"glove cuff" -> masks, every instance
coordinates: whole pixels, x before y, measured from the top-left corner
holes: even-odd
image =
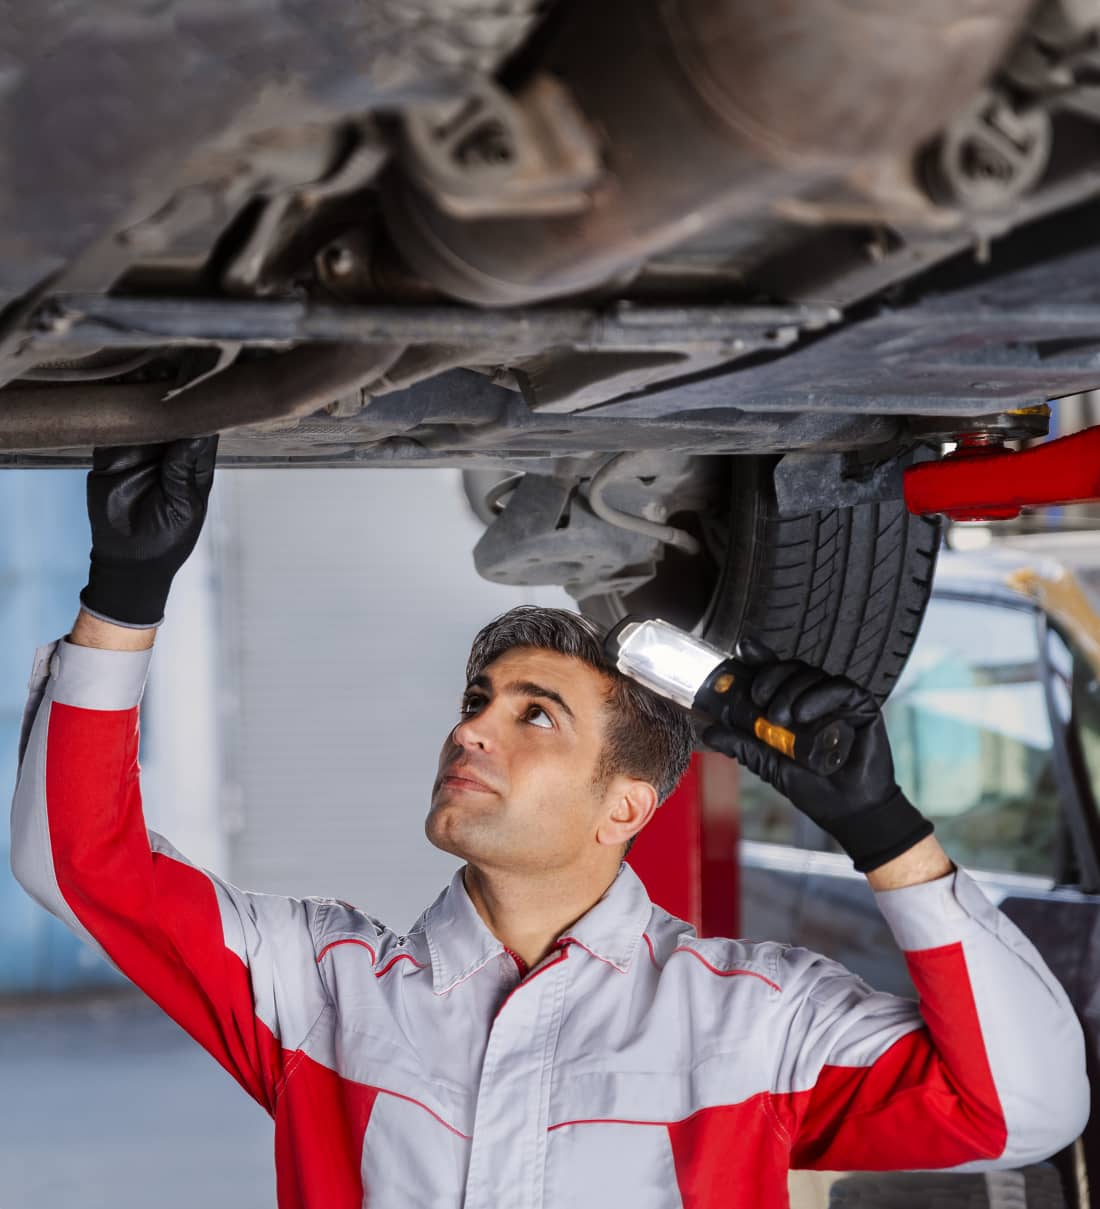
[[[88,583],[80,594],[80,601],[84,609],[101,620],[130,628],[154,628],[163,622],[165,606],[171,584],[171,577],[151,576],[148,565],[138,568],[105,565],[93,557],[90,567]]]
[[[830,832],[852,859],[856,870],[863,873],[869,872],[904,853],[934,831],[934,824],[911,803],[899,788],[885,801],[831,823]]]

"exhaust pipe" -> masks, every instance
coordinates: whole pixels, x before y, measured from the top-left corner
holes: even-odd
[[[0,450],[9,452],[60,449],[89,446],[160,443],[273,420],[309,416],[337,398],[377,381],[399,359],[403,345],[303,345],[275,358],[236,364],[166,400],[164,384],[8,387],[0,391]]]
[[[971,98],[1005,52],[1032,0],[677,0],[579,0],[540,66],[564,81],[588,121],[603,137],[607,168],[583,213],[567,216],[462,220],[444,213],[413,180],[391,171],[385,192],[385,217],[393,240],[408,263],[434,286],[454,297],[479,305],[514,305],[579,293],[631,272],[649,257],[729,220],[763,211],[769,204],[882,157],[908,154],[929,138]]]

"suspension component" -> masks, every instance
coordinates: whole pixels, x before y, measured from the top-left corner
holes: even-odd
[[[904,493],[907,509],[914,514],[942,513],[953,520],[962,521],[1014,519],[1025,508],[1100,501],[1100,425],[1018,452],[1005,448],[1002,441],[989,434],[964,437],[956,450],[939,461],[920,463],[904,471]]]
[[[921,158],[922,174],[933,200],[976,213],[1006,208],[1031,191],[1040,182],[1049,162],[1053,139],[1051,119],[1046,110],[1038,107],[1019,109],[1002,93],[986,88],[971,105],[949,124],[934,148]]]
[[[964,418],[938,416],[909,418],[908,431],[926,441],[937,440],[941,441],[994,443],[1012,440],[1032,440],[1048,436],[1051,410],[1047,403],[994,414]]]

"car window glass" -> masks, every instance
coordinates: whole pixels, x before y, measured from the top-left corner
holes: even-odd
[[[1051,758],[1052,738],[1038,666],[1038,642],[1034,614],[989,603],[933,598],[909,661],[884,710],[899,784],[919,809],[935,822],[937,836],[950,855],[965,867],[994,872],[1025,872],[1055,878],[1059,837],[1059,805]],[[841,851],[834,841],[800,819],[785,798],[745,770],[741,782],[742,836],[747,839]],[[1100,776],[1100,696],[1096,713],[1096,769]]]
[[[1073,722],[1092,791],[1093,809],[1100,800],[1100,676],[1083,654],[1074,648],[1071,681],[1071,705]]]
[[[798,845],[800,832],[797,813],[787,798],[749,771],[742,768],[739,790],[741,837],[748,840],[790,845]]]
[[[992,604],[939,598],[932,601],[910,659],[885,709],[898,782],[914,803],[936,824],[936,834],[949,854],[961,865],[982,870],[1056,876],[1059,836],[1059,803],[1052,758],[1052,735],[1039,668],[1037,627],[1032,612]]]

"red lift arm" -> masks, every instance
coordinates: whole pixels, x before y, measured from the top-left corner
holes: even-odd
[[[915,514],[941,513],[958,521],[1013,519],[1024,508],[1100,501],[1100,427],[1094,427],[1018,452],[996,445],[970,443],[964,437],[957,450],[938,461],[920,463],[905,470],[904,493],[908,510]]]

